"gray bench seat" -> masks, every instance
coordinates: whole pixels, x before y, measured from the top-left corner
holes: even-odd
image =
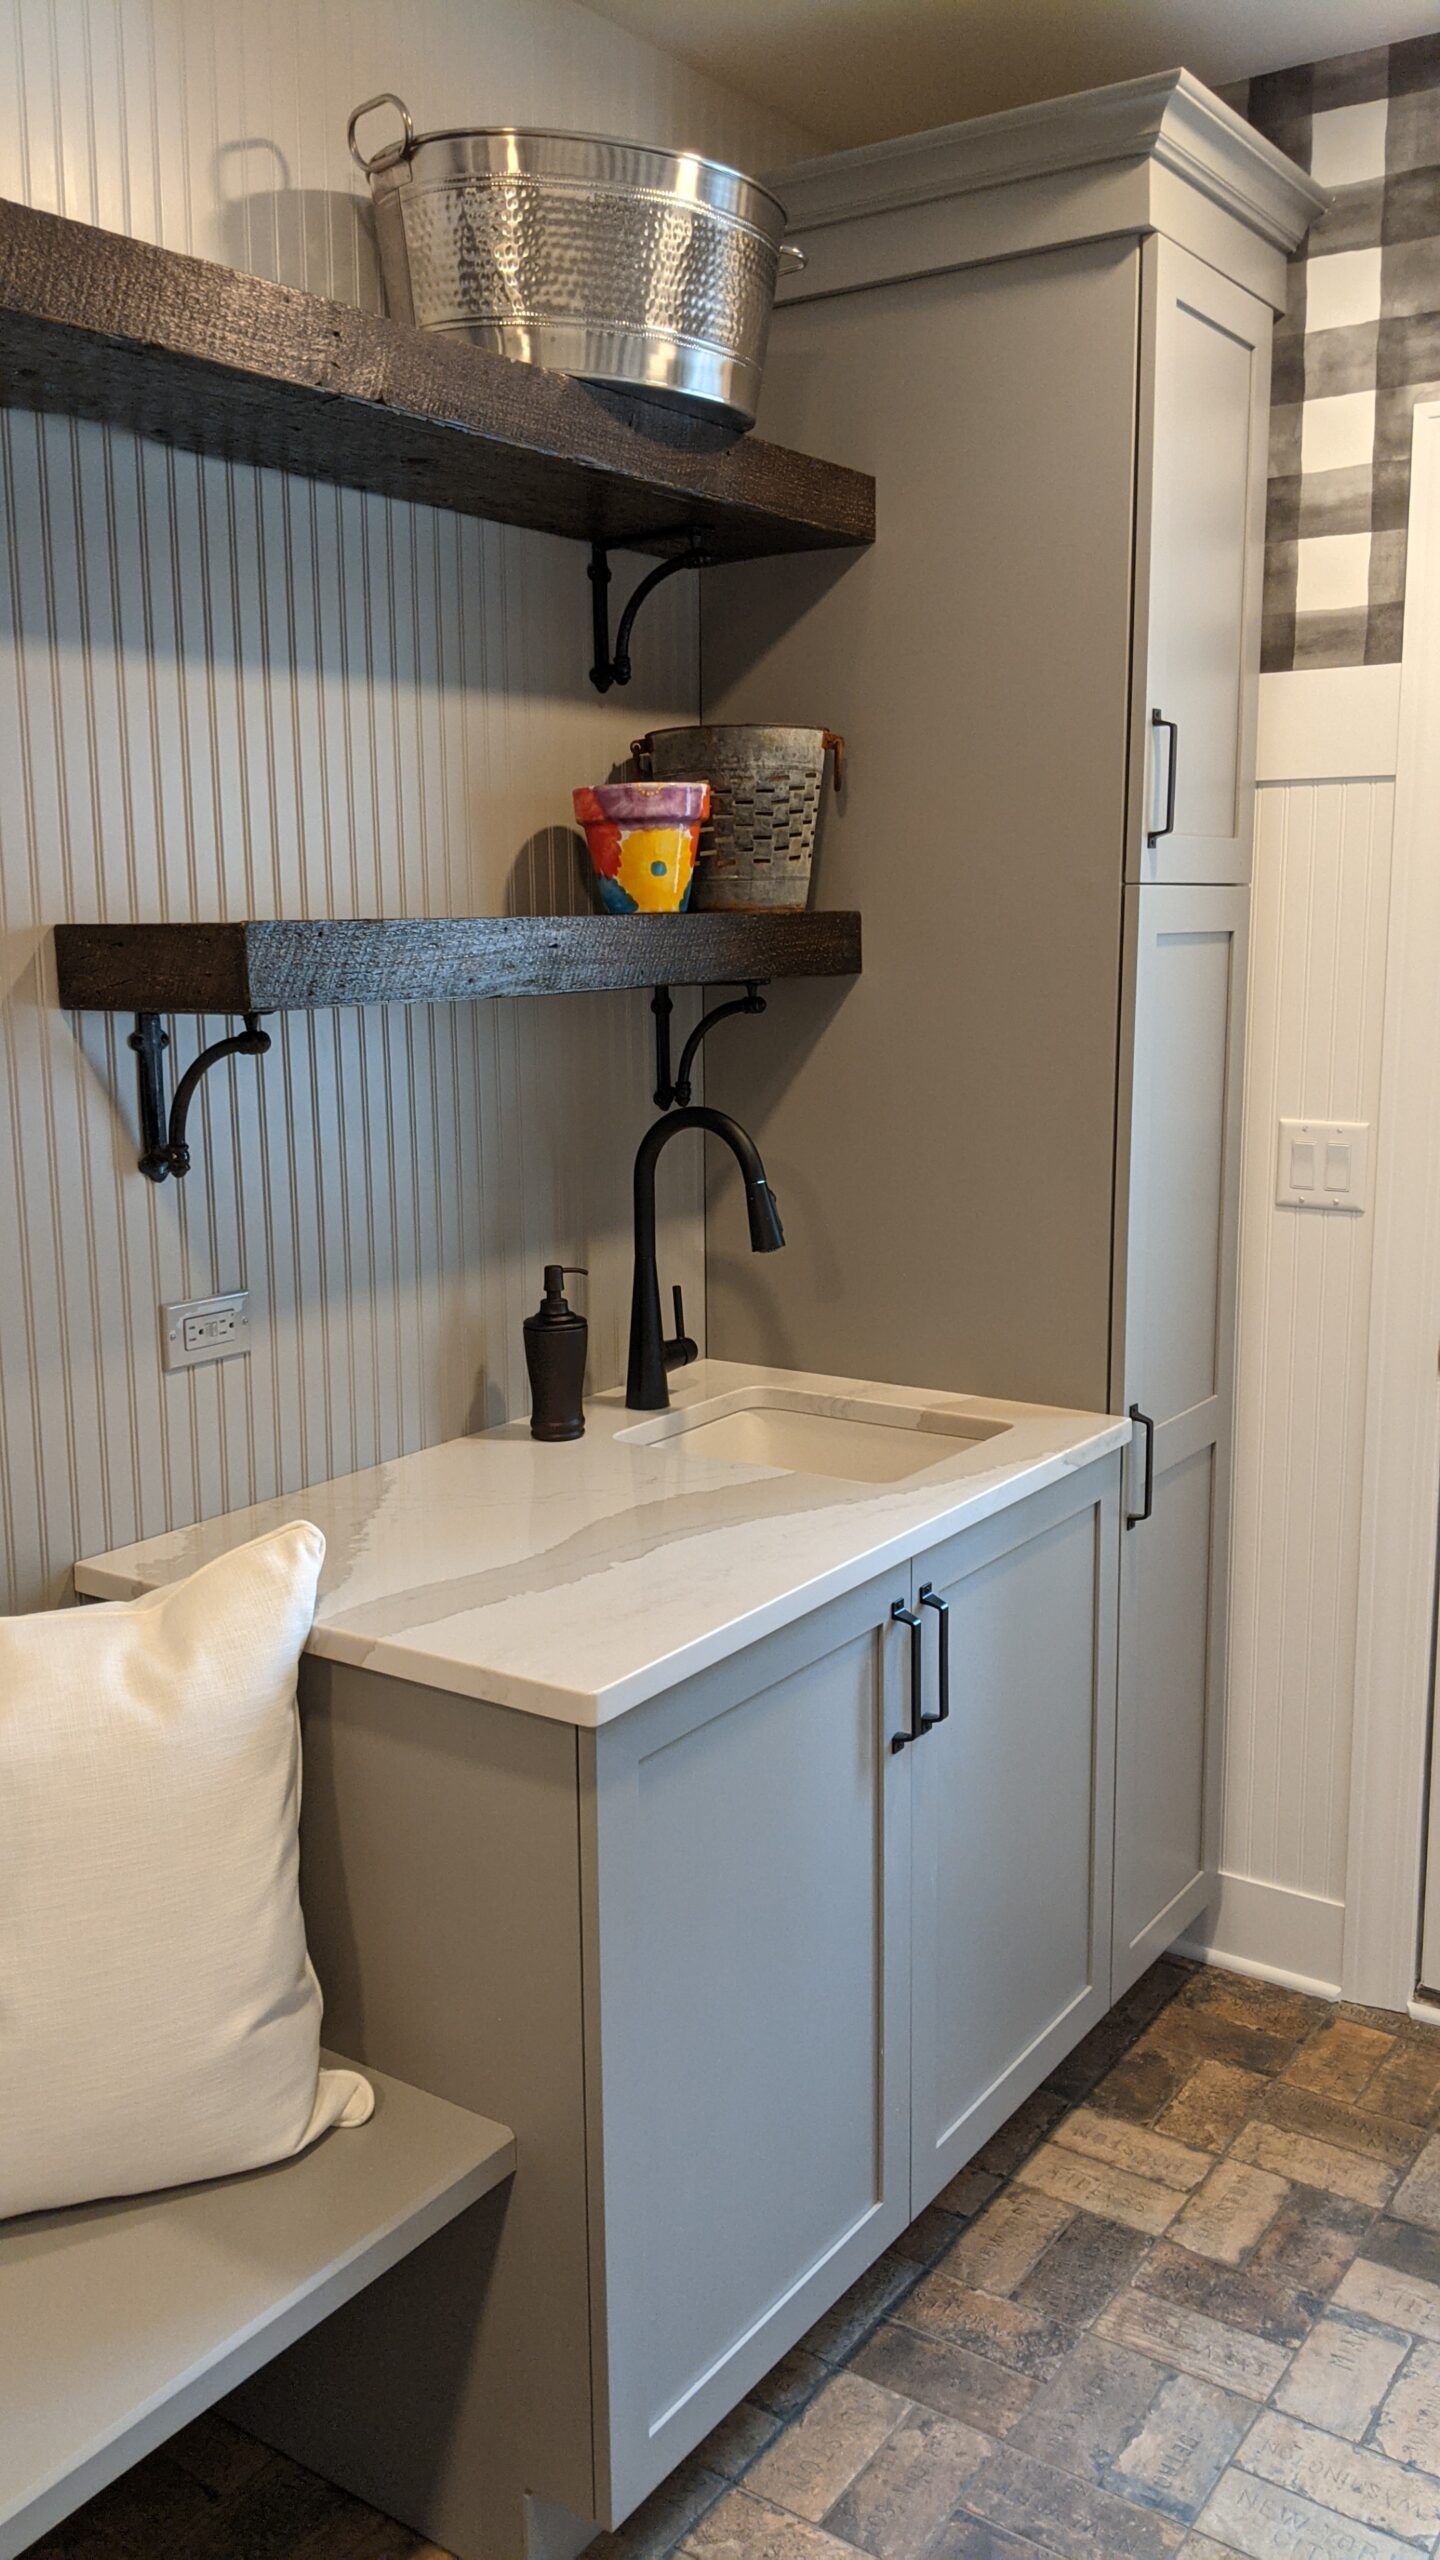
[[[212,2183],[15,2219],[0,2226],[0,2560],[12,2560],[77,2507],[511,2174],[516,2150],[510,2129],[366,2068],[377,2104],[366,2126],[333,2130],[296,2160]]]

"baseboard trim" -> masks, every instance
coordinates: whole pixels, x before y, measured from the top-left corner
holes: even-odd
[[[1251,1878],[1222,1873],[1219,1893],[1179,1943],[1176,1951],[1253,1978],[1265,1979],[1325,1999],[1339,1999],[1345,1906],[1340,1902]]]

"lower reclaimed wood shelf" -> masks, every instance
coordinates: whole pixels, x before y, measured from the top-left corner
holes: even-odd
[[[861,964],[859,915],[836,912],[807,914],[701,914],[619,917],[605,915],[372,920],[288,919],[166,924],[61,924],[55,934],[60,1004],[67,1009],[146,1013],[253,1014],[356,1004],[467,1001],[483,998],[857,974]]]
[[[66,1010],[133,1013],[142,1145],[138,1167],[155,1184],[191,1171],[187,1118],[205,1075],[227,1058],[264,1056],[272,1045],[262,1019],[272,1012],[354,1005],[456,1001],[653,987],[657,1027],[657,1103],[684,1098],[669,1073],[670,985],[746,984],[747,1000],[706,1014],[680,1062],[683,1083],[695,1041],[724,1013],[763,1010],[756,987],[774,978],[854,975],[860,969],[860,919],[854,912],[814,914],[608,915],[418,919],[280,919],[147,925],[63,924],[56,928],[58,995]],[[244,1029],[201,1048],[166,1099],[168,1037],[162,1015],[241,1015]]]

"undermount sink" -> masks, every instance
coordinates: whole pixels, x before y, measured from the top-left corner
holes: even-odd
[[[617,1440],[649,1446],[683,1439],[686,1453],[742,1464],[869,1483],[899,1482],[927,1471],[964,1449],[1001,1436],[1011,1425],[967,1412],[855,1399],[830,1399],[796,1390],[753,1388],[691,1407],[671,1410],[617,1434]]]

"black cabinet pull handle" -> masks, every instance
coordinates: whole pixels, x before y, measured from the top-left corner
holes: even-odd
[[[891,1604],[891,1622],[906,1625],[910,1635],[910,1728],[891,1737],[890,1747],[892,1755],[921,1738],[928,1727],[922,1708],[923,1658],[923,1620],[901,1600]]]
[[[921,1607],[933,1609],[938,1620],[938,1708],[934,1714],[925,1716],[923,1720],[926,1730],[948,1718],[950,1711],[950,1604],[928,1583],[922,1586],[918,1595]]]
[[[1132,1403],[1128,1410],[1132,1423],[1143,1428],[1146,1436],[1142,1507],[1139,1511],[1127,1512],[1126,1521],[1127,1530],[1149,1519],[1153,1510],[1155,1422],[1153,1418],[1143,1412],[1138,1405]]]
[[[1168,771],[1165,818],[1161,826],[1147,833],[1147,843],[1151,848],[1155,847],[1162,837],[1173,833],[1175,828],[1178,757],[1178,722],[1165,718],[1158,709],[1152,709],[1152,738],[1156,731],[1163,729],[1169,733]]]

